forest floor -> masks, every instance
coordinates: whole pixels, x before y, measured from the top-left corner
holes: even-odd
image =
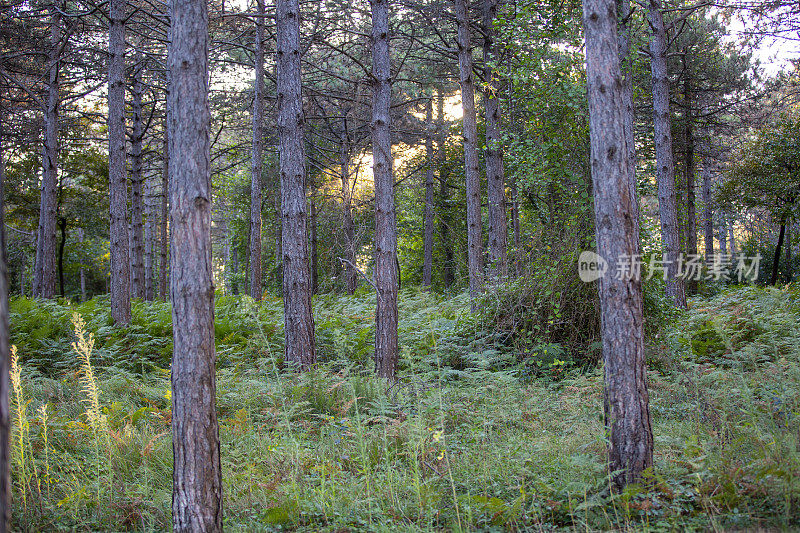
[[[281,301],[269,300],[260,305],[241,297],[218,297],[216,330],[219,362],[217,382],[226,529],[230,531],[321,530],[331,531],[528,530],[660,530],[787,529],[800,527],[800,290],[744,287],[727,290],[710,299],[694,298],[690,309],[648,339],[648,375],[655,442],[655,466],[648,485],[613,495],[608,489],[602,416],[602,369],[555,359],[533,373],[498,346],[481,346],[464,337],[467,296],[438,297],[410,290],[401,293],[402,382],[389,388],[370,374],[368,360],[372,342],[373,296],[321,296],[314,302],[321,367],[300,376],[281,370]],[[169,355],[171,351],[170,309],[163,303],[135,303],[133,325],[124,331],[109,326],[108,299],[98,298],[81,305],[20,299],[12,301],[12,336],[21,363],[12,372],[14,528],[22,531],[169,530],[172,466]],[[88,360],[72,350],[72,313],[79,313],[96,342]]]

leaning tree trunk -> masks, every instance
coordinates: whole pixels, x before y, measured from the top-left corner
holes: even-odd
[[[43,174],[41,186],[36,265],[34,279],[34,297],[53,298],[56,293],[56,253],[58,156],[59,152],[58,141],[59,79],[60,62],[61,15],[54,5],[52,9],[50,26],[51,46],[48,61],[50,68],[48,74],[48,92],[44,116],[45,132],[43,154]]]
[[[262,291],[262,264],[261,241],[262,219],[262,179],[263,157],[263,91],[264,69],[264,0],[256,0],[257,10],[255,40],[255,70],[252,130],[251,186],[249,255],[250,277],[250,296],[257,301],[261,301]]]
[[[706,158],[702,167],[702,187],[701,191],[704,208],[703,216],[704,222],[705,257],[707,263],[711,263],[714,255],[714,237],[713,214],[713,209],[711,195],[711,168],[709,158]]]
[[[5,230],[4,222],[0,227],[0,533],[5,533],[10,530],[11,508],[10,455],[10,404],[9,400],[10,390],[10,367],[9,290]],[[0,221],[5,221],[4,204],[5,177],[2,150],[0,146]],[[2,141],[2,123],[0,123],[0,144]],[[25,267],[23,263],[23,272]]]
[[[425,198],[423,232],[423,247],[424,251],[423,268],[423,286],[430,289],[432,282],[434,222],[433,218],[434,206],[434,163],[433,140],[432,105],[432,99],[428,99],[426,106],[426,125],[427,129],[425,142],[427,167],[426,171],[425,188]]]
[[[168,242],[168,224],[169,216],[168,212],[169,186],[169,133],[167,123],[167,119],[165,119],[165,124],[163,144],[162,162],[163,166],[162,171],[160,214],[160,250],[159,273],[159,296],[164,301],[168,300],[167,288],[169,259],[168,258],[169,249]]]
[[[144,134],[144,125],[142,115],[142,105],[143,87],[140,68],[134,76],[131,92],[131,103],[133,124],[131,139],[131,231],[131,251],[132,255],[131,260],[132,275],[131,280],[131,297],[146,299],[145,280],[144,251],[143,220],[143,157],[142,150]]]
[[[674,301],[676,307],[686,308],[686,298],[683,280],[678,277],[678,260],[680,249],[675,184],[675,174],[672,147],[671,121],[669,107],[669,85],[666,56],[667,49],[666,35],[661,8],[661,0],[648,0],[648,17],[651,30],[651,65],[654,117],[654,135],[657,168],[656,173],[660,213],[662,242],[666,252],[667,270],[666,294]]]
[[[281,236],[285,332],[285,361],[306,370],[316,363],[313,314],[311,303],[311,285],[306,220],[304,137],[303,138],[304,118],[301,91],[301,68],[299,18],[298,0],[277,0],[276,11],[277,33],[277,79],[278,113],[277,128],[280,140],[279,155],[281,187],[281,213],[282,229]]]
[[[500,128],[501,118],[499,103],[500,87],[494,63],[496,56],[494,37],[494,21],[496,17],[498,0],[483,0],[483,21],[484,39],[483,43],[484,75],[486,86],[484,94],[485,116],[487,194],[489,219],[488,238],[490,276],[495,280],[506,278],[508,273],[507,262],[507,226],[502,137]]]
[[[455,8],[458,37],[457,41],[463,114],[463,125],[467,219],[468,257],[469,288],[472,299],[473,311],[477,305],[476,298],[481,292],[483,284],[483,255],[480,178],[477,145],[477,127],[474,94],[473,62],[470,41],[470,23],[468,15],[467,0],[455,0]]]
[[[617,24],[614,0],[584,0],[584,21],[586,45],[592,173],[595,210],[597,253],[608,261],[610,274],[600,278],[599,288],[604,365],[604,410],[608,439],[609,472],[614,472],[614,482],[619,487],[640,481],[644,471],[653,465],[653,441],[645,368],[641,282],[638,278],[623,276],[619,279],[613,275],[621,257],[637,254],[639,249],[639,229],[630,184],[631,162],[625,123],[625,113],[621,74],[618,57]]]
[[[781,221],[779,235],[773,259],[773,263],[772,272],[770,280],[770,285],[774,286],[777,281],[781,252],[785,236],[787,222],[785,216]]]
[[[125,32],[126,0],[111,0],[109,11],[109,58],[108,62],[109,76],[108,106],[109,171],[111,287],[111,312],[113,320],[120,325],[128,325],[131,319],[130,298],[129,243],[127,218],[126,148],[125,125]]]
[[[398,361],[398,310],[397,306],[399,275],[397,252],[397,241],[396,218],[394,203],[394,179],[392,167],[390,106],[391,102],[391,78],[389,36],[389,11],[388,0],[370,0],[372,15],[372,64],[373,86],[371,130],[375,192],[375,281],[377,296],[375,346],[376,369],[379,377],[395,380]]]
[[[172,0],[170,38],[167,66],[171,76],[168,100],[170,141],[170,178],[171,265],[170,288],[173,324],[172,397],[173,477],[172,515],[174,532],[222,532],[222,483],[218,426],[216,410],[214,312],[214,289],[211,256],[210,114],[208,99],[208,16],[206,0]]]

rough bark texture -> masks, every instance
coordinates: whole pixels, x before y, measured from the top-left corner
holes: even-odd
[[[507,225],[504,170],[503,165],[503,151],[501,129],[501,114],[499,105],[500,85],[493,62],[496,60],[494,21],[496,17],[498,0],[482,0],[484,40],[483,47],[485,89],[484,93],[486,150],[485,156],[486,164],[488,211],[489,218],[488,239],[490,270],[489,274],[494,280],[506,278],[508,273],[507,260]]]
[[[160,240],[159,283],[159,295],[162,300],[167,301],[168,297],[167,289],[168,271],[168,257],[169,253],[168,240],[168,223],[169,217],[168,213],[169,199],[169,136],[168,127],[165,126],[162,159],[162,191],[160,209],[161,209],[160,220]]]
[[[628,153],[628,157],[631,162],[629,166],[629,183],[631,190],[631,196],[634,200],[634,213],[637,223],[639,218],[638,194],[636,172],[636,157],[634,119],[635,112],[633,98],[634,64],[634,57],[632,53],[632,41],[630,21],[631,14],[630,0],[617,0],[617,4],[619,23],[619,32],[618,37],[620,66],[623,77],[622,92],[624,111],[624,124]]]
[[[441,245],[445,256],[442,271],[442,277],[445,288],[451,287],[455,281],[455,262],[452,239],[450,239],[450,217],[449,200],[450,196],[449,185],[449,169],[447,162],[445,147],[447,136],[444,114],[444,89],[440,84],[437,88],[437,165],[439,172],[439,198],[440,228],[439,232]]]
[[[425,144],[426,152],[426,160],[427,166],[425,184],[425,200],[423,230],[423,247],[424,251],[423,268],[423,286],[430,288],[432,283],[434,222],[433,218],[434,204],[434,160],[433,141],[432,100],[428,100],[426,107],[426,124],[427,128]]]
[[[120,325],[128,325],[131,319],[130,301],[129,244],[127,216],[126,147],[124,106],[125,98],[125,30],[126,0],[111,0],[109,15],[110,22],[109,33],[109,56],[108,65],[109,71],[108,110],[110,218],[111,303],[111,312],[113,320]]]
[[[261,231],[262,227],[262,178],[263,156],[263,123],[264,37],[264,0],[256,0],[257,11],[255,39],[255,70],[252,130],[251,186],[249,251],[250,279],[250,296],[257,301],[261,301],[262,291]]]
[[[283,266],[283,286],[285,329],[285,362],[304,369],[311,367],[316,361],[313,314],[311,304],[311,285],[306,227],[305,169],[303,129],[304,123],[301,90],[301,59],[299,45],[299,13],[298,0],[277,0],[276,11],[277,33],[277,82],[278,114],[277,127],[280,140],[281,218],[282,223],[281,242]]]
[[[0,533],[5,533],[10,530],[11,506],[10,458],[10,382],[9,378],[10,364],[9,293],[5,230],[5,225],[3,222],[0,226]],[[0,221],[5,221],[4,210],[4,195],[5,185],[4,162],[2,154],[2,146],[0,145]],[[0,144],[3,140],[3,127],[0,121]]]
[[[669,107],[669,84],[666,58],[667,44],[660,0],[648,0],[648,16],[651,32],[651,69],[653,93],[654,123],[654,137],[657,169],[656,173],[658,193],[662,243],[668,263],[667,274],[666,293],[678,307],[686,307],[686,299],[683,280],[678,277],[678,258],[680,247],[675,186],[675,175],[672,144],[671,121]]]
[[[56,294],[56,253],[58,157],[59,152],[58,136],[59,86],[61,27],[61,14],[54,7],[51,12],[50,32],[51,36],[50,51],[48,57],[49,68],[47,85],[48,89],[44,119],[43,172],[41,185],[39,218],[37,238],[37,251],[33,293],[34,297],[53,298]]]
[[[483,254],[480,179],[477,146],[477,127],[474,94],[473,61],[470,43],[470,23],[468,13],[467,0],[455,0],[455,11],[457,23],[457,40],[463,115],[463,144],[464,148],[467,222],[469,289],[475,306],[476,302],[475,298],[481,293],[483,284]]]
[[[390,118],[391,84],[389,29],[389,11],[388,0],[370,0],[372,16],[372,31],[371,35],[373,88],[371,125],[374,181],[375,187],[375,281],[377,296],[375,346],[376,369],[379,376],[395,380],[398,360],[398,311],[397,306],[399,275],[397,255],[397,237],[394,201],[394,184]]]
[[[142,114],[142,98],[144,89],[141,76],[141,69],[136,70],[131,88],[132,129],[131,140],[131,172],[130,176],[131,186],[131,254],[131,297],[145,299],[146,295],[145,284],[144,249],[143,220],[143,166],[142,149],[144,134],[144,126]]]
[[[591,157],[598,253],[608,261],[610,273],[614,274],[620,256],[637,254],[639,247],[639,229],[635,214],[635,198],[631,196],[630,179],[630,161],[625,124],[625,113],[621,74],[618,57],[617,22],[614,0],[584,0],[584,25],[585,29],[591,141]],[[644,470],[650,468],[653,462],[653,438],[650,418],[643,343],[643,316],[641,286],[639,279],[617,279],[613,274],[600,278],[601,327],[605,375],[604,410],[608,436],[609,471],[620,471],[613,480],[618,487],[639,481]]]
[[[703,164],[702,173],[702,197],[704,208],[704,212],[703,216],[704,222],[704,231],[705,257],[707,262],[711,262],[714,254],[714,237],[713,214],[713,208],[711,196],[711,185],[712,171],[709,160]]]
[[[170,293],[173,306],[172,417],[173,453],[174,458],[172,511],[174,532],[222,531],[222,485],[218,428],[215,401],[214,291],[211,257],[210,114],[208,100],[208,58],[207,5],[205,0],[172,0],[168,64],[171,86],[168,98],[170,142],[170,182],[171,260]]]

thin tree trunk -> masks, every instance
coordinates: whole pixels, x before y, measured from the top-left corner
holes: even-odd
[[[167,125],[167,118],[165,120],[162,161],[163,166],[162,171],[162,189],[160,209],[160,245],[159,278],[159,293],[160,297],[163,301],[167,301],[169,296],[167,291],[168,279],[168,269],[169,261],[168,256],[169,250],[168,231],[169,213],[168,215],[169,195],[169,133]]]
[[[397,306],[399,277],[396,220],[394,201],[394,184],[391,133],[390,105],[391,101],[391,64],[389,37],[389,11],[388,0],[370,0],[372,16],[372,31],[371,35],[373,88],[371,125],[374,181],[375,187],[375,279],[377,304],[375,316],[376,322],[375,347],[376,369],[379,376],[393,381],[396,377],[398,358],[398,310]]]
[[[131,266],[132,270],[131,283],[131,297],[142,299],[146,298],[144,257],[143,216],[143,166],[142,149],[144,133],[144,125],[142,117],[142,105],[143,87],[140,68],[134,75],[131,91],[131,105],[133,122],[131,140],[131,232]]]
[[[631,162],[628,168],[630,172],[629,181],[631,192],[631,197],[635,200],[633,206],[633,212],[638,224],[639,219],[639,212],[638,193],[636,173],[636,156],[634,123],[635,111],[633,99],[634,65],[634,54],[632,54],[632,34],[630,18],[632,14],[629,0],[617,0],[618,16],[620,20],[618,40],[621,72],[623,76],[622,94],[625,114],[624,121],[628,157]]]
[[[507,226],[504,170],[503,165],[503,150],[501,128],[501,115],[499,103],[500,87],[493,63],[496,58],[494,39],[494,21],[496,17],[498,0],[482,0],[484,39],[483,43],[484,75],[486,86],[484,93],[485,117],[487,194],[489,222],[488,235],[490,275],[493,280],[502,280],[508,276],[507,260]]]
[[[712,262],[714,254],[714,237],[713,214],[713,209],[711,195],[711,169],[710,162],[707,158],[703,165],[702,172],[702,188],[701,193],[704,206],[704,211],[703,215],[704,221],[704,230],[705,254],[706,262]]]
[[[123,326],[129,324],[131,319],[130,301],[129,244],[127,217],[126,152],[125,123],[124,109],[125,103],[125,32],[126,0],[110,0],[109,17],[109,56],[108,65],[109,71],[108,112],[109,164],[111,286],[111,312],[114,322]]]
[[[648,15],[651,31],[651,67],[653,91],[654,128],[657,168],[656,172],[660,214],[662,242],[666,252],[667,270],[666,292],[679,308],[686,308],[686,298],[683,280],[678,277],[678,258],[680,250],[675,184],[675,174],[672,147],[671,121],[669,107],[669,84],[666,57],[666,36],[660,0],[648,0]]]
[[[34,297],[53,298],[56,293],[56,250],[58,157],[59,153],[58,136],[59,87],[61,25],[61,15],[54,5],[51,9],[51,21],[50,25],[51,45],[48,61],[50,67],[48,75],[48,91],[46,107],[44,115],[45,133],[43,155],[43,175],[41,187],[38,233],[39,237],[34,289]]]
[[[688,72],[684,80],[685,131],[686,145],[684,166],[687,195],[685,228],[686,242],[686,251],[689,258],[697,256],[696,201],[695,182],[696,167],[695,156],[695,140],[694,136],[692,107],[693,103],[693,95]],[[698,284],[696,279],[689,279],[686,285],[689,294],[697,293]]]
[[[786,220],[785,218],[781,220],[780,229],[778,240],[775,250],[773,261],[773,265],[771,277],[770,281],[770,285],[774,286],[777,281],[779,266],[781,255],[781,251],[785,236],[786,230]]]
[[[792,281],[793,275],[792,271],[791,240],[791,223],[787,221],[786,230],[786,253],[785,257],[786,259],[786,282],[789,283]]]
[[[208,16],[206,0],[173,0],[170,9],[171,20],[168,65],[171,74],[169,98],[170,164],[171,275],[170,280],[173,325],[172,396],[173,476],[172,516],[174,532],[221,532],[223,515],[219,433],[216,410],[214,312],[214,290],[211,255],[210,114],[208,100]]]
[[[354,294],[357,283],[357,272],[353,266],[356,262],[355,245],[355,229],[352,211],[352,191],[350,181],[350,149],[348,123],[345,116],[343,131],[341,135],[340,150],[340,169],[343,204],[343,215],[345,247],[345,256],[348,261],[344,266],[346,292],[350,295]]]
[[[639,229],[635,214],[635,198],[631,194],[630,180],[632,163],[628,147],[621,73],[618,56],[617,24],[614,0],[584,0],[584,23],[585,27],[593,189],[594,193],[597,253],[608,261],[611,274],[615,271],[621,257],[637,254],[639,249]],[[620,487],[640,481],[643,472],[653,465],[653,441],[645,367],[643,323],[643,308],[640,279],[607,275],[600,278],[599,287],[604,364],[604,410],[608,439],[609,472],[615,472],[614,483]]]
[[[154,274],[155,270],[154,259],[154,244],[153,217],[154,219],[152,200],[152,183],[151,179],[146,179],[144,183],[144,196],[143,200],[144,206],[144,258],[145,300],[150,301],[154,300]]]
[[[257,301],[261,301],[262,291],[262,258],[261,247],[262,211],[262,178],[263,156],[263,91],[264,69],[264,0],[256,0],[257,10],[255,40],[255,67],[254,96],[252,126],[252,148],[251,171],[252,180],[251,185],[249,254],[250,276],[250,296]]]
[[[442,274],[444,286],[449,289],[455,281],[455,273],[454,268],[455,262],[452,239],[450,237],[450,208],[449,203],[450,193],[448,184],[449,170],[447,166],[445,121],[444,116],[444,89],[441,85],[437,85],[437,129],[438,133],[437,142],[437,164],[439,171],[439,182],[440,186],[439,195],[440,205],[439,209],[440,217],[440,242],[445,255]]]
[[[734,232],[734,226],[732,217],[728,217],[727,224],[727,230],[729,234],[729,240],[730,250],[732,255],[737,255],[737,249]]]
[[[58,222],[58,226],[60,230],[61,237],[58,249],[58,257],[57,266],[59,282],[59,294],[63,297],[65,297],[64,268],[64,253],[67,237],[67,219],[64,217],[59,217]]]
[[[725,212],[720,212],[720,221],[718,229],[719,240],[721,252],[723,255],[727,255],[728,252],[727,247],[727,237],[728,229]]]
[[[0,533],[10,531],[11,510],[10,451],[10,439],[11,433],[10,418],[10,361],[9,290],[6,245],[4,199],[5,182],[4,163],[2,156],[2,150],[0,146]],[[3,134],[2,122],[0,122],[0,144],[3,139]],[[23,272],[25,267],[23,262]]]
[[[519,197],[516,172],[512,172],[509,177],[509,185],[511,200],[511,212],[513,235],[514,254],[512,258],[515,274],[518,277],[522,275],[523,269],[523,264],[521,256],[522,250],[519,205]],[[514,88],[513,81],[510,77],[507,81],[508,85],[508,127],[514,131],[517,123],[514,102]],[[508,53],[509,61],[509,69],[512,68],[511,59],[512,55]]]
[[[318,294],[319,290],[318,283],[318,242],[317,231],[318,217],[316,199],[316,191],[313,191],[310,201],[310,219],[311,265],[311,274],[312,294]]]
[[[424,216],[423,227],[423,246],[424,250],[423,267],[423,286],[430,289],[432,283],[433,251],[434,222],[433,218],[434,204],[434,163],[433,140],[432,103],[432,99],[428,99],[426,106],[426,123],[427,129],[425,142],[427,167],[426,171]]]
[[[283,284],[285,331],[285,361],[306,370],[316,363],[314,321],[311,303],[311,287],[306,219],[304,136],[304,116],[301,92],[301,70],[299,16],[298,0],[277,0],[276,11],[277,33],[277,78],[278,112],[277,128],[280,140],[279,158],[281,185],[281,200]]]
[[[81,294],[81,302],[85,302],[87,300],[86,285],[85,268],[84,264],[85,254],[81,250],[80,284]],[[77,230],[78,234],[78,240],[80,244],[81,248],[83,251],[84,233],[84,229],[79,227]]]
[[[469,291],[472,298],[473,311],[477,303],[476,297],[481,293],[483,285],[483,253],[480,180],[477,146],[477,127],[474,94],[473,61],[470,40],[470,22],[468,14],[467,0],[455,0],[455,8],[458,37],[457,41],[463,114],[463,145],[464,149],[467,217]]]

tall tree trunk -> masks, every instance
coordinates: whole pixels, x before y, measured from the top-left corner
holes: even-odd
[[[128,325],[131,319],[130,300],[129,243],[127,217],[126,148],[124,107],[125,103],[125,32],[126,0],[111,0],[109,11],[109,58],[108,62],[109,74],[108,106],[110,220],[111,296],[111,312],[114,322],[120,325]]]
[[[10,439],[11,433],[10,418],[10,361],[9,290],[5,227],[4,195],[5,183],[4,163],[2,155],[3,126],[0,116],[0,533],[10,532],[11,506],[10,453]],[[23,272],[25,266],[23,261]]]
[[[684,81],[685,130],[686,146],[684,166],[687,197],[685,226],[686,244],[686,251],[689,258],[697,256],[696,200],[695,183],[696,166],[695,155],[695,141],[693,125],[693,114],[692,110],[693,100],[693,94],[688,71],[686,71]],[[690,294],[696,294],[698,285],[696,279],[690,279],[685,286]]]
[[[221,532],[223,515],[219,433],[216,410],[214,312],[214,289],[211,258],[210,114],[208,99],[208,16],[206,0],[172,0],[170,38],[167,66],[171,74],[171,86],[168,98],[170,135],[171,263],[170,289],[172,306],[174,348],[172,366],[173,495],[172,500],[173,532]]]
[[[621,72],[623,76],[622,92],[624,111],[624,125],[629,159],[631,163],[628,168],[630,173],[629,180],[631,191],[630,196],[634,199],[633,212],[638,224],[639,219],[639,212],[638,193],[636,173],[636,156],[634,123],[635,111],[633,99],[634,65],[634,55],[632,51],[632,32],[630,20],[632,13],[629,0],[616,0],[618,12],[618,16],[620,20],[618,42],[619,55]]]
[[[777,281],[781,253],[786,231],[786,218],[781,219],[779,236],[773,259],[773,266],[770,281],[770,285],[774,286]]]
[[[168,253],[169,253],[168,226],[169,217],[168,213],[169,199],[169,129],[167,126],[168,119],[165,119],[162,160],[163,167],[162,174],[160,213],[160,250],[159,273],[159,293],[160,297],[163,301],[167,301],[169,296],[167,292],[169,264]]]
[[[142,115],[142,104],[143,88],[141,67],[135,72],[131,90],[131,105],[133,122],[131,140],[131,237],[131,266],[132,270],[131,283],[131,296],[142,300],[146,299],[144,256],[143,217],[143,164],[142,149],[144,134],[144,125]]]
[[[264,0],[256,0],[257,10],[255,40],[255,71],[252,128],[252,148],[251,171],[252,180],[251,184],[249,256],[250,274],[250,296],[257,301],[261,301],[262,291],[262,264],[261,241],[262,217],[262,179],[263,157],[263,91],[264,69]]]
[[[493,62],[497,59],[494,41],[494,21],[496,17],[498,0],[482,0],[484,40],[483,47],[485,89],[484,94],[485,116],[487,194],[489,221],[488,235],[490,270],[490,276],[495,280],[506,278],[508,273],[507,262],[507,230],[505,184],[503,161],[503,150],[501,130],[501,114],[499,105],[500,85]]]
[[[426,168],[425,191],[424,220],[423,223],[423,246],[424,250],[423,269],[423,286],[430,289],[432,283],[434,220],[433,221],[434,204],[434,163],[433,140],[432,103],[432,99],[428,99],[426,106],[426,127],[427,127],[425,144],[427,169]]]
[[[437,164],[439,171],[439,182],[440,186],[439,197],[440,228],[439,232],[441,245],[445,255],[442,274],[444,286],[449,289],[455,281],[455,262],[452,239],[450,237],[450,229],[451,225],[449,201],[450,197],[449,184],[449,168],[447,167],[446,144],[447,135],[444,114],[444,89],[442,85],[437,85]]]
[[[675,174],[672,147],[671,119],[669,108],[669,84],[666,57],[666,36],[660,0],[648,0],[648,16],[651,32],[651,68],[653,92],[654,124],[657,169],[656,173],[660,213],[662,242],[666,252],[667,270],[666,294],[674,301],[676,306],[682,308],[686,308],[686,298],[683,280],[678,277],[678,258],[680,250],[675,184]]]
[[[152,200],[152,180],[148,177],[144,183],[144,256],[145,300],[150,301],[154,300],[154,274],[155,270],[154,259],[154,233],[153,229],[154,219]]]
[[[67,220],[64,216],[58,218],[58,226],[60,230],[61,238],[59,242],[57,268],[59,281],[59,294],[65,298],[64,268],[64,253],[67,237]]]
[[[84,232],[83,228],[77,228],[78,234],[78,240],[80,244],[81,250],[80,282],[81,298],[81,302],[85,302],[87,300],[86,285],[85,268],[84,263],[85,255],[83,252]]]
[[[635,198],[631,194],[630,179],[632,162],[627,144],[622,78],[618,58],[617,24],[614,0],[584,0],[584,21],[586,45],[592,172],[598,254],[608,261],[611,274],[615,272],[620,257],[636,255],[639,249],[639,229],[635,214]],[[608,435],[609,471],[615,473],[614,482],[619,487],[640,481],[643,471],[653,465],[653,440],[646,379],[643,340],[643,305],[640,279],[607,275],[600,278],[599,287],[604,364],[604,412]]]
[[[727,230],[729,234],[729,240],[730,250],[732,255],[737,255],[737,248],[735,238],[734,230],[733,217],[729,216],[727,220]]]
[[[786,231],[786,256],[785,254],[786,262],[786,282],[789,283],[792,281],[793,275],[792,271],[792,267],[791,242],[791,222],[787,222]]]
[[[391,62],[389,40],[389,11],[388,0],[370,0],[372,16],[372,31],[371,35],[373,88],[371,125],[374,181],[375,187],[375,281],[377,296],[375,346],[376,369],[379,376],[393,381],[396,377],[398,358],[398,295],[399,273],[397,254],[397,236],[394,200],[394,185],[390,114],[391,96]]]
[[[726,219],[726,215],[724,212],[720,212],[720,221],[718,229],[719,240],[721,252],[724,256],[728,253],[727,246],[727,238],[728,228]]]
[[[43,154],[43,174],[41,188],[38,231],[37,256],[34,290],[34,297],[53,298],[56,293],[56,251],[58,156],[59,152],[58,136],[59,85],[61,30],[61,15],[54,5],[51,9],[51,21],[50,26],[51,46],[48,58],[49,69],[48,76],[48,93],[44,116],[45,132]]]
[[[318,240],[317,231],[318,217],[316,199],[316,190],[314,190],[310,199],[310,221],[311,265],[311,276],[312,294],[318,294],[319,290],[318,283]]]
[[[467,217],[469,291],[472,298],[473,311],[477,303],[476,298],[481,293],[483,284],[483,253],[480,180],[477,146],[477,127],[474,94],[473,61],[470,40],[470,23],[467,4],[467,0],[455,0],[455,8],[458,37],[457,41],[463,114],[463,145],[464,149]]]
[[[283,286],[285,329],[285,361],[303,369],[309,368],[316,363],[314,321],[311,303],[311,287],[306,219],[304,136],[304,117],[301,92],[301,68],[298,0],[276,0],[277,44],[277,79],[278,113],[277,127],[280,140],[279,155],[281,187],[281,199]]]
[[[704,209],[703,217],[704,221],[704,230],[705,252],[706,262],[712,262],[714,254],[714,237],[713,214],[713,209],[711,195],[711,178],[712,172],[709,158],[703,162],[702,175],[702,189],[701,191]]]
[[[345,246],[345,256],[349,263],[345,263],[344,269],[346,292],[350,295],[354,294],[357,283],[357,273],[354,267],[356,261],[355,246],[355,228],[352,211],[352,190],[350,182],[350,161],[351,153],[347,118],[345,116],[340,142],[340,169],[343,206],[343,218]]]

